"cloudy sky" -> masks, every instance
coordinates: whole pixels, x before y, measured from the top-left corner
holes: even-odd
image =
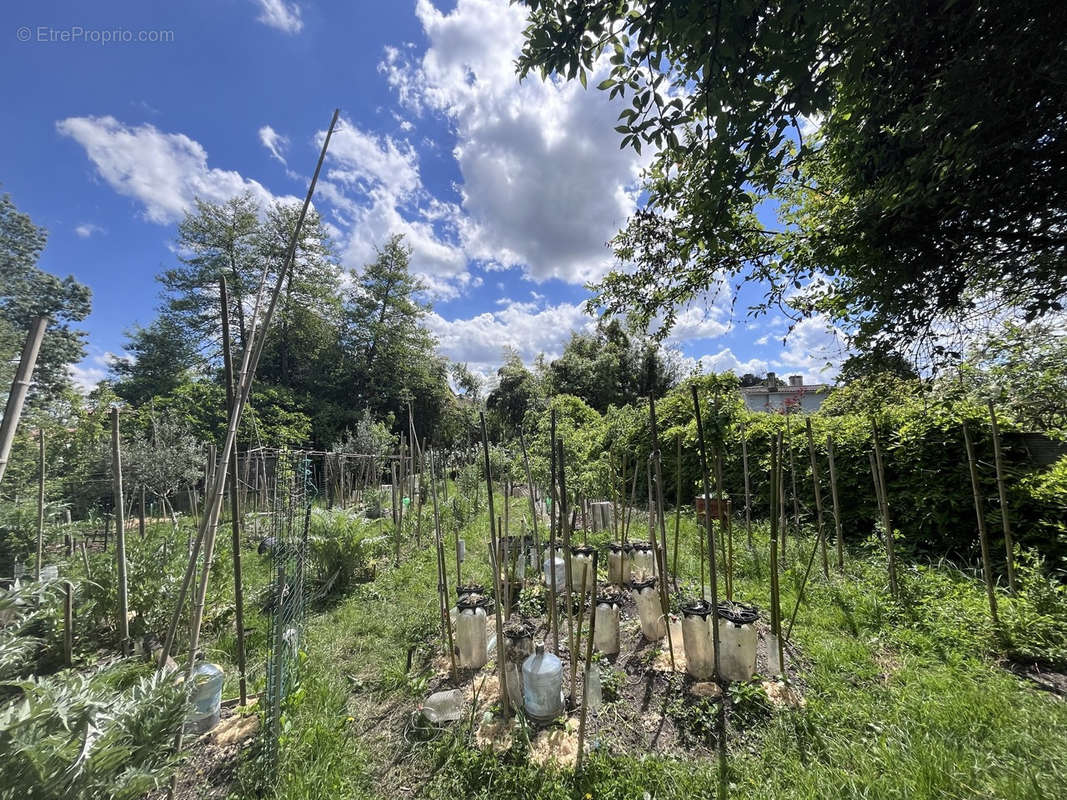
[[[6,101],[0,109],[0,138],[6,158],[0,188],[51,234],[41,267],[82,280],[93,289],[89,356],[75,371],[82,383],[104,377],[107,354],[122,352],[124,329],[153,320],[158,288],[154,276],[172,264],[175,227],[196,196],[217,201],[247,190],[261,198],[302,197],[333,107],[342,113],[316,198],[345,267],[359,269],[391,233],[403,232],[414,249],[413,264],[431,289],[434,309],[429,322],[445,354],[488,373],[510,346],[526,359],[559,353],[572,330],[591,324],[583,309],[587,284],[614,265],[606,244],[637,205],[644,158],[620,148],[613,128],[620,107],[592,87],[514,77],[514,60],[521,46],[525,12],[503,0],[397,0],[393,1],[213,0],[160,4],[137,2],[25,4],[8,18],[0,61]],[[804,374],[809,381],[827,379],[826,363],[840,358],[834,337],[820,321],[803,322],[782,342],[788,323],[777,317],[746,318],[744,308],[763,294],[754,286],[742,288],[731,313],[731,297],[723,294],[685,310],[670,344],[703,369]]]

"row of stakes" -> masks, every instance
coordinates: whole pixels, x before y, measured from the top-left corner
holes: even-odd
[[[595,577],[598,555],[594,547],[581,545],[571,548],[571,590],[581,595],[597,593],[590,615],[587,646],[609,657],[620,652],[620,625],[624,586],[628,588],[636,606],[642,637],[651,642],[663,641],[671,625],[672,640],[682,642],[686,672],[696,680],[709,680],[715,672],[712,620],[717,618],[720,647],[719,676],[726,681],[745,681],[755,676],[758,634],[755,625],[759,613],[753,606],[723,602],[714,615],[711,604],[701,598],[681,607],[681,621],[664,614],[656,575],[654,549],[650,542],[609,543],[607,588],[598,592]],[[535,627],[528,621],[515,617],[504,626],[506,677],[509,702],[536,722],[548,723],[564,713],[564,673],[562,661],[541,643],[534,644]],[[490,644],[487,624],[492,602],[480,585],[457,586],[458,601],[453,612],[460,668],[478,670],[488,663]],[[564,558],[551,554],[543,564],[544,585],[560,596],[566,587]],[[587,669],[584,703],[595,708],[599,703],[599,671]],[[769,668],[773,675],[781,672],[776,643],[768,642]],[[533,565],[537,553],[531,547],[519,563]]]

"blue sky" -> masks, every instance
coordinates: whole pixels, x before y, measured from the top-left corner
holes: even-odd
[[[358,269],[392,232],[403,232],[414,249],[413,265],[430,285],[434,309],[429,322],[445,354],[489,374],[508,345],[530,361],[540,352],[557,355],[572,330],[591,323],[582,310],[586,282],[602,275],[613,263],[606,243],[639,201],[639,174],[648,159],[619,149],[614,125],[619,106],[597,90],[531,78],[520,84],[513,74],[525,13],[504,0],[398,0],[394,2],[312,2],[308,0],[225,0],[160,4],[142,2],[36,2],[8,15],[0,63],[5,99],[0,112],[0,141],[10,158],[0,174],[0,188],[51,235],[40,266],[57,274],[73,274],[93,289],[93,313],[86,322],[91,352],[74,374],[82,384],[104,377],[108,356],[122,352],[124,329],[154,318],[158,289],[154,276],[172,264],[175,224],[197,196],[217,201],[244,190],[264,200],[302,195],[333,107],[342,111],[342,126],[332,145],[315,203],[329,223],[343,266]],[[746,286],[731,319],[727,294],[685,310],[669,345],[706,370],[802,372],[811,382],[837,350],[822,320],[803,322],[783,345],[784,318],[746,319],[742,309],[762,290]]]

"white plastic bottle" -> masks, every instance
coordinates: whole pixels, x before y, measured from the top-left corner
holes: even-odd
[[[710,604],[703,600],[697,600],[683,607],[681,627],[685,653],[687,673],[698,680],[706,680],[714,674],[714,650],[711,625],[712,624],[713,610]]]
[[[613,655],[618,653],[620,649],[620,620],[621,608],[616,598],[603,595],[597,598],[595,617],[594,648],[605,655]]]
[[[664,617],[660,596],[656,588],[656,581],[654,577],[642,582],[633,581],[632,590],[639,617],[642,635],[649,641],[658,641],[666,636],[666,621]]]
[[[457,606],[458,613],[456,622],[458,646],[461,666],[470,669],[479,669],[487,663],[488,657],[488,647],[486,623],[487,617],[485,609],[481,605],[474,606],[464,597]]]

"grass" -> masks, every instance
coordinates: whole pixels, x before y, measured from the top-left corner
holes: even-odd
[[[948,566],[901,565],[901,602],[890,600],[881,552],[859,548],[850,551],[844,574],[823,578],[817,561],[792,635],[803,656],[801,677],[807,702],[804,708],[731,720],[728,778],[732,796],[788,798],[1057,798],[1067,795],[1067,703],[1006,671],[1002,663],[1005,651],[1017,651],[1026,638],[1031,600],[1000,597],[1005,629],[998,634],[990,626],[984,592],[973,576]],[[383,736],[381,731],[409,715],[424,692],[429,659],[440,652],[434,554],[408,545],[401,566],[381,569],[375,582],[358,586],[336,606],[311,619],[305,640],[308,657],[299,692],[285,720],[280,771],[270,787],[280,798],[393,797],[400,791],[387,779],[398,762],[413,779],[408,788],[430,798],[642,798],[713,796],[718,783],[715,761],[590,753],[584,775],[527,764],[521,741],[503,756],[481,751],[469,744],[469,731],[463,724],[433,741]],[[736,597],[768,607],[767,531],[757,528],[755,553],[748,552],[741,529],[734,531]],[[488,579],[484,558],[488,522],[484,513],[463,528],[468,555],[463,578]],[[811,541],[791,536],[788,570],[782,575],[783,607],[791,612]],[[678,570],[694,586],[698,573],[696,524],[686,519]],[[252,762],[243,764],[234,796],[251,797],[262,784],[262,771]],[[1043,636],[1063,635],[1063,619],[1045,597]],[[512,519],[528,512],[525,500],[513,500]]]

